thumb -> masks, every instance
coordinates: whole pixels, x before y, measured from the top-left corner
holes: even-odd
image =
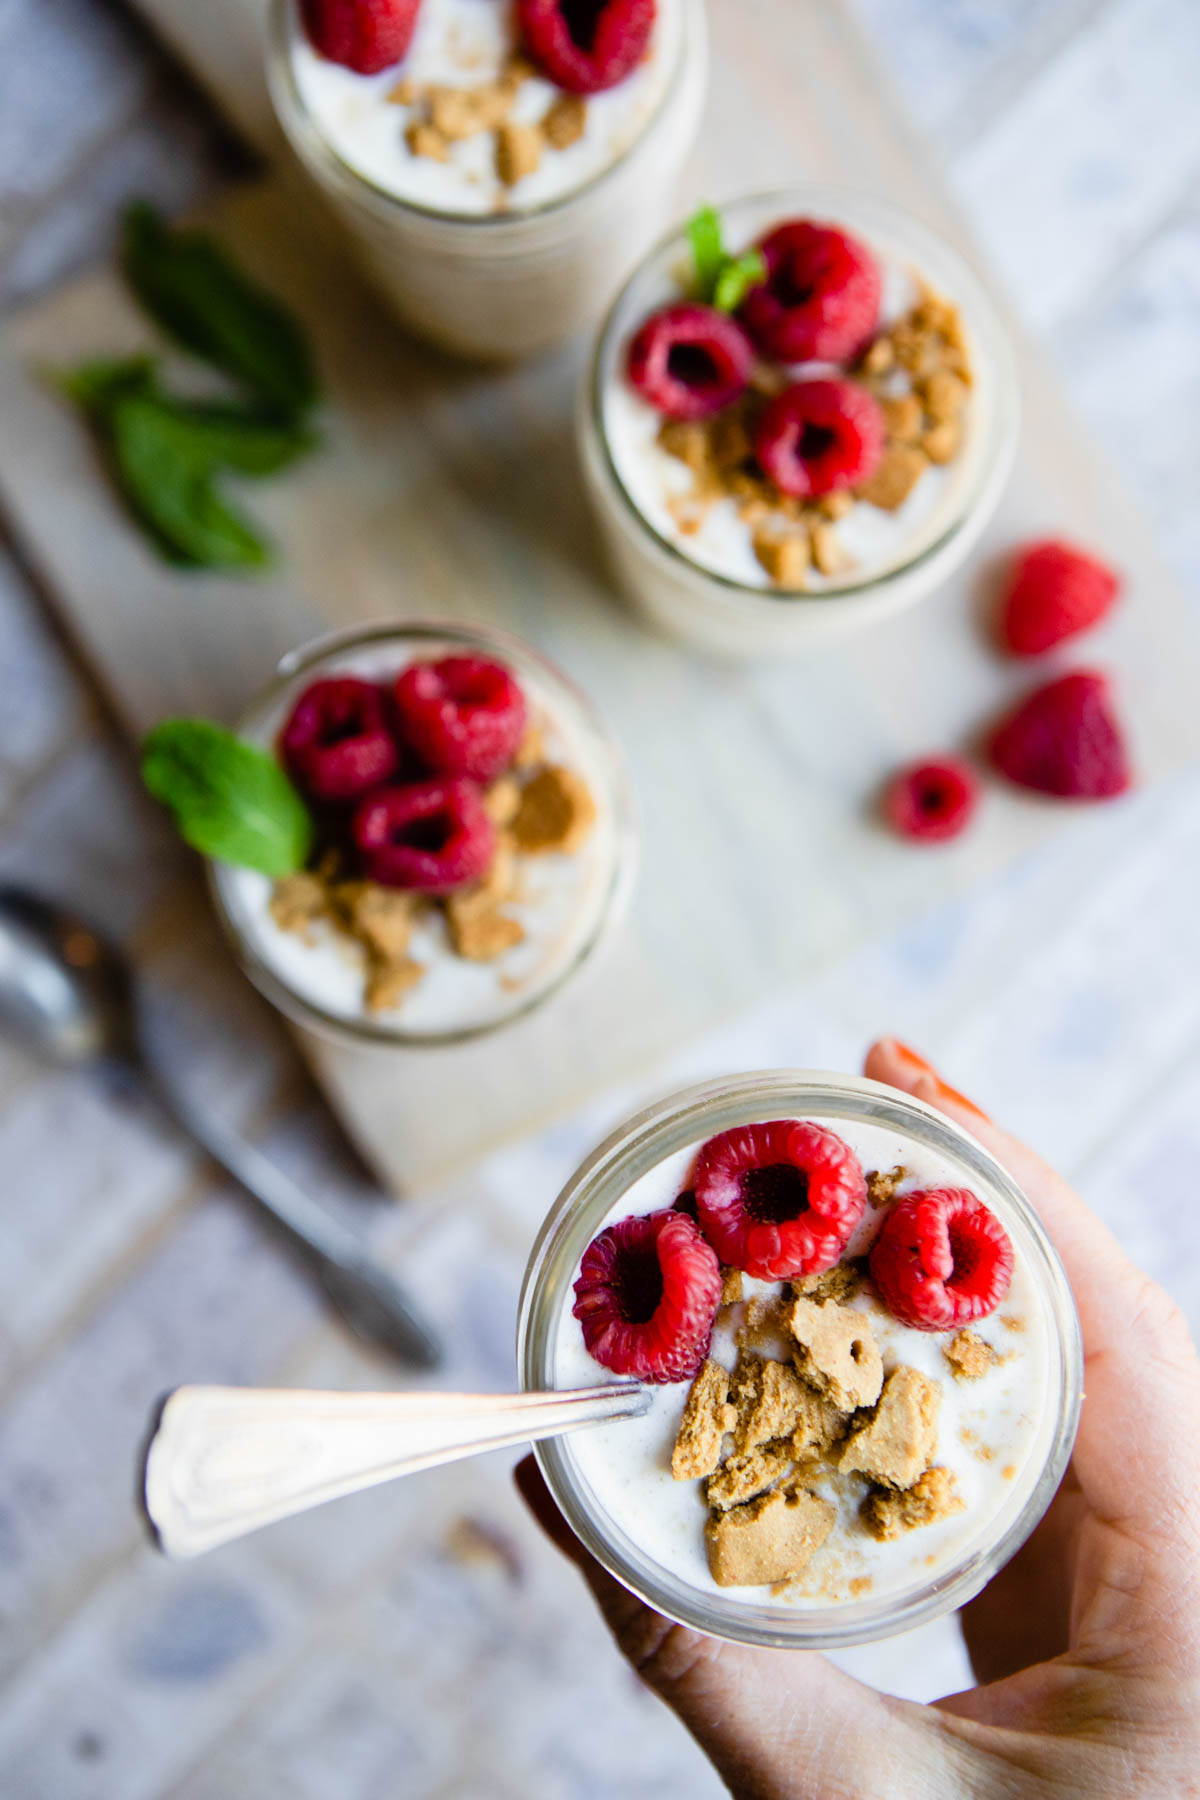
[[[580,1570],[620,1650],[637,1673],[677,1714],[738,1800],[861,1800],[919,1792],[918,1781],[928,1777],[933,1735],[942,1735],[936,1713],[882,1696],[838,1670],[817,1652],[763,1650],[715,1639],[668,1620],[636,1598],[604,1570],[575,1537],[554,1502],[531,1455],[514,1469],[517,1488],[545,1533]],[[893,1785],[880,1786],[880,1770],[887,1767]]]

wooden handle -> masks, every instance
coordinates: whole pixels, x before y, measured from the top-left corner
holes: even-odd
[[[651,1400],[645,1389],[627,1382],[564,1393],[501,1395],[288,1391],[192,1386],[176,1389],[165,1402],[146,1454],[144,1492],[146,1513],[161,1549],[173,1557],[191,1557],[291,1514],[398,1477],[484,1451],[558,1435],[584,1425],[643,1413]]]

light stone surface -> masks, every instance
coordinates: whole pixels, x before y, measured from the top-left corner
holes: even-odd
[[[523,1517],[496,1458],[358,1497],[190,1565],[168,1567],[145,1549],[130,1501],[132,1452],[154,1396],[180,1379],[382,1385],[393,1373],[347,1343],[255,1221],[157,1121],[73,1076],[47,1074],[0,1045],[0,1746],[0,1791],[27,1800],[384,1800],[568,1800],[714,1797],[720,1790],[687,1738],[618,1663],[574,1576]],[[1193,777],[1095,820],[972,896],[740,1021],[655,1076],[653,1090],[728,1068],[794,1063],[852,1067],[872,1031],[893,1028],[932,1051],[958,1082],[1062,1165],[1139,1259],[1200,1323],[1200,1233],[1179,1181],[1200,1164],[1200,916],[1200,784]],[[1179,570],[1199,592],[1200,241],[1194,204],[1200,47],[1190,0],[857,0],[857,9],[1030,320],[1045,330],[1078,402],[1155,520]],[[0,559],[0,873],[79,895],[138,952],[161,990],[154,1025],[198,1090],[365,1228],[450,1328],[455,1351],[447,1382],[500,1385],[511,1377],[511,1316],[528,1243],[542,1209],[579,1157],[640,1096],[623,1091],[398,1211],[374,1204],[313,1098],[280,1031],[223,959],[185,860],[132,789],[129,769],[14,563]],[[114,204],[129,190],[192,199],[229,166],[221,135],[125,15],[73,0],[0,3],[0,296],[28,294],[111,243]],[[966,1681],[958,1635],[946,1624],[845,1659],[867,1679],[922,1698]],[[483,1527],[493,1549],[465,1555],[464,1517]],[[1066,916],[1055,895],[1087,889],[1088,901]]]

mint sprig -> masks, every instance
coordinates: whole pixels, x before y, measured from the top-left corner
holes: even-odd
[[[172,229],[146,202],[134,202],[124,216],[120,254],[121,268],[134,294],[153,320],[184,348],[229,374],[282,419],[303,419],[319,398],[315,370],[305,334],[289,310],[241,271],[208,233],[193,229]]]
[[[142,745],[141,773],[147,790],[170,809],[179,832],[188,844],[208,857],[277,878],[303,869],[313,845],[313,821],[302,799],[275,758],[209,720],[180,718],[165,720],[148,734]]]
[[[768,271],[762,252],[755,248],[735,258],[724,249],[722,222],[718,210],[706,204],[695,213],[685,227],[694,262],[696,290],[701,300],[726,314],[736,311],[751,290],[766,280]]]
[[[299,424],[282,422],[238,401],[183,401],[162,389],[154,358],[137,356],[125,359],[94,359],[70,369],[48,372],[53,383],[85,413],[110,458],[116,480],[130,508],[166,558],[183,566],[245,570],[260,568],[272,560],[269,546],[217,490],[216,479],[223,470],[258,477],[276,472],[315,446],[315,435]]]

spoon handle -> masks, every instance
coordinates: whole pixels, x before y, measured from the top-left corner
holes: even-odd
[[[174,1557],[191,1557],[283,1517],[388,1480],[486,1451],[559,1435],[589,1424],[642,1414],[651,1402],[648,1390],[630,1381],[573,1391],[498,1395],[415,1393],[355,1393],[184,1386],[165,1400],[146,1454],[144,1492],[146,1512],[160,1547]]]
[[[315,1201],[259,1150],[194,1104],[176,1085],[141,1065],[138,1072],[159,1103],[194,1140],[297,1241],[312,1261],[330,1300],[357,1334],[414,1366],[432,1369],[441,1359],[441,1345],[393,1277],[369,1256],[360,1238]]]

